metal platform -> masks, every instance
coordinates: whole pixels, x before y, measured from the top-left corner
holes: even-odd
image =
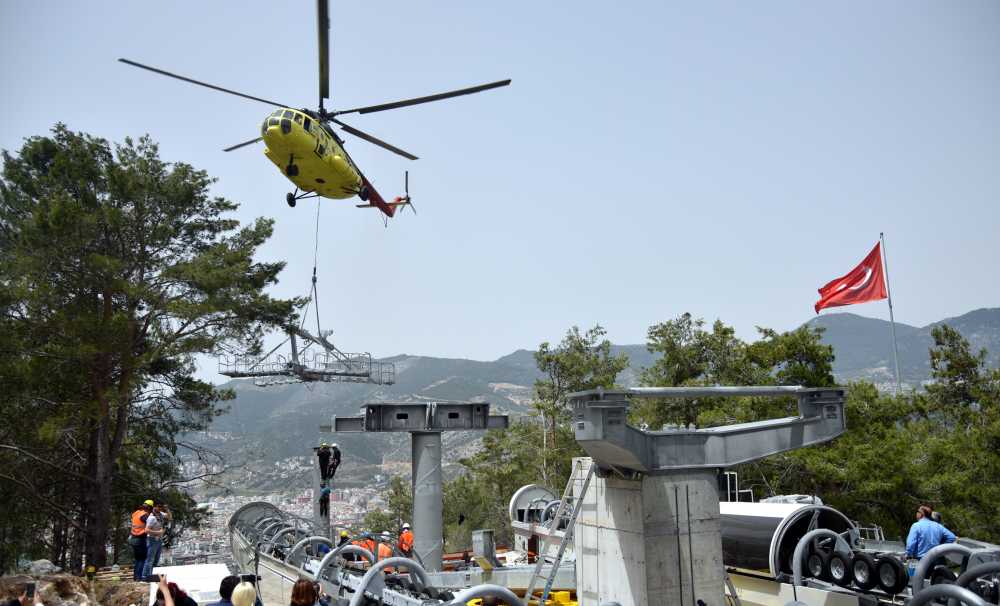
[[[396,381],[394,364],[373,359],[370,353],[345,353],[336,348],[323,333],[318,337],[300,328],[291,328],[287,341],[291,343],[291,356],[276,354],[276,348],[264,356],[223,356],[219,358],[218,373],[233,378],[253,378],[256,385],[264,386],[305,382],[340,382],[391,385]],[[305,342],[304,348],[299,350],[297,338]],[[321,348],[317,350],[308,349],[313,346]]]

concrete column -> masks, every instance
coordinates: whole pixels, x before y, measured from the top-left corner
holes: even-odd
[[[313,492],[312,502],[313,510],[313,516],[316,529],[318,534],[327,538],[331,538],[330,529],[330,522],[329,518],[325,518],[320,515],[320,507],[319,502],[320,492],[322,488],[321,483],[321,475],[318,457],[314,451],[313,454],[312,476]]]
[[[443,508],[441,432],[411,432],[412,448],[412,482],[413,504],[412,527],[414,535],[414,550],[420,563],[429,571],[440,571],[442,567],[443,545],[443,531],[442,526]]]
[[[722,552],[717,480],[715,469],[682,471],[661,475],[646,476],[642,481],[647,589],[649,596],[669,596],[672,603],[693,606],[700,600],[707,604],[722,604],[725,579]]]
[[[664,603],[693,606],[701,599],[707,604],[722,604],[724,579],[719,520],[718,493],[714,470],[691,470],[630,480],[612,476],[593,478],[575,529],[574,540],[577,556],[578,596],[581,606],[594,606],[613,601],[625,606],[652,606]],[[580,473],[587,474],[587,464]],[[582,475],[576,489],[582,486]]]

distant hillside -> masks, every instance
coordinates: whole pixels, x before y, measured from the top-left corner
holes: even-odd
[[[298,384],[258,388],[247,380],[229,382],[237,395],[228,412],[213,422],[213,435],[224,435],[226,439],[203,439],[229,456],[231,462],[246,461],[250,470],[238,478],[243,485],[266,489],[288,486],[290,481],[276,472],[275,462],[310,453],[308,448],[333,435],[318,433],[318,425],[329,424],[332,415],[356,415],[360,407],[367,401],[469,400],[488,401],[496,412],[518,415],[528,413],[535,379],[539,378],[532,351],[518,350],[491,362],[406,355],[394,357],[397,382],[392,387],[351,384]],[[834,347],[836,358],[834,369],[839,381],[867,378],[888,389],[893,381],[889,322],[847,313],[821,315],[806,324],[825,328],[823,339]],[[409,460],[409,438],[404,434],[337,434],[336,439],[343,447],[346,459],[342,479],[365,481],[378,472],[380,463]],[[932,344],[930,331],[937,323],[921,328],[897,323],[901,370],[905,382],[916,387],[929,376],[928,351]],[[945,321],[965,335],[976,349],[987,348],[991,365],[1000,366],[1000,309],[981,309]],[[618,378],[622,385],[635,385],[642,368],[650,366],[655,359],[643,345],[613,346],[613,353],[626,353],[632,363]],[[472,452],[478,442],[476,434],[447,434],[444,441],[446,472],[454,470],[457,459]],[[292,483],[303,488],[309,484],[304,474]]]
[[[835,357],[834,370],[839,381],[866,379],[882,384],[892,383],[894,376],[890,322],[883,320],[868,318],[849,313],[838,313],[819,316],[809,321],[806,325],[824,327],[823,341],[834,346]],[[910,385],[918,386],[930,376],[929,351],[933,344],[931,329],[941,324],[948,324],[968,339],[975,351],[985,347],[988,353],[988,361],[991,366],[1000,366],[1000,308],[976,310],[954,318],[949,318],[920,328],[897,322],[896,327],[901,378]]]

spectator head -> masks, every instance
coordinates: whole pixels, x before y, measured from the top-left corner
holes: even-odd
[[[931,519],[933,511],[931,507],[927,505],[921,505],[918,509],[917,514],[917,518],[920,519],[922,518]]]
[[[290,606],[314,606],[318,598],[314,584],[308,580],[300,579],[293,587],[291,597]]]
[[[256,590],[253,584],[246,582],[241,582],[232,590],[231,600],[234,606],[253,606],[256,599]]]
[[[187,597],[187,593],[180,589],[176,583],[172,582],[168,582],[168,588],[176,606],[180,603],[181,599]],[[164,598],[161,590],[158,589],[156,595],[156,600],[158,604],[164,602]]]
[[[230,602],[235,588],[235,587],[240,584],[240,577],[231,575],[224,578],[220,583],[219,592],[222,599]]]
[[[936,522],[940,524],[942,520],[941,514],[937,511],[933,511],[931,514],[931,519]]]

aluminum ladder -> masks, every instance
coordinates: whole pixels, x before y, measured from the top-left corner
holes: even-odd
[[[573,491],[578,465],[582,466],[584,460],[580,458],[574,465],[559,505],[553,518],[551,527],[544,537],[538,553],[536,566],[530,579],[525,594],[525,604],[532,599],[532,595],[538,581],[543,578],[541,570],[546,562],[545,557],[553,532],[557,531],[563,517],[569,510],[570,502],[574,500]],[[562,560],[567,545],[572,539],[576,521],[581,510],[583,501],[597,466],[594,462],[590,460],[590,466],[579,497],[572,506],[572,513],[569,518],[539,601],[539,606],[544,606],[550,592]]]

